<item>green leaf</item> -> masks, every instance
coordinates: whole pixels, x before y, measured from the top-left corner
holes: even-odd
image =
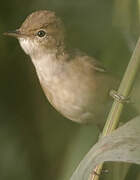
[[[75,171],[71,178],[71,180],[78,180],[76,179],[84,180],[88,180],[93,172],[93,169],[98,165],[106,161],[111,161],[126,162],[140,164],[140,116],[138,116],[121,127],[114,131],[109,135],[100,139],[99,142],[94,145],[81,162]]]

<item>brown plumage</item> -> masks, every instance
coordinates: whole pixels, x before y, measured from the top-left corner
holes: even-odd
[[[112,99],[109,95],[109,91],[117,86],[119,82],[108,73],[102,67],[99,62],[83,53],[79,51],[68,50],[65,41],[65,33],[64,26],[61,20],[56,16],[54,12],[45,10],[39,11],[30,14],[21,26],[16,32],[7,34],[17,37],[19,41],[21,46],[28,55],[30,56],[35,68],[42,87],[46,96],[51,104],[62,114],[69,119],[81,123],[94,122],[99,125],[103,125],[110,107]]]

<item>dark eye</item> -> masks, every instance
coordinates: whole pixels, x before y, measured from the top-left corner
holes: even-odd
[[[41,30],[37,32],[37,35],[40,37],[44,37],[46,34],[46,32],[42,30]]]

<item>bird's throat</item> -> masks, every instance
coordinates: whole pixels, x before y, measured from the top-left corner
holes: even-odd
[[[31,57],[32,61],[34,65],[38,76],[41,83],[42,83],[42,81],[46,84],[52,84],[52,83],[57,81],[57,80],[61,75],[61,74],[63,71],[64,67],[64,63],[61,63],[57,58],[57,57],[56,53],[52,52],[48,53],[48,52],[44,54],[41,54],[43,55],[37,58]]]

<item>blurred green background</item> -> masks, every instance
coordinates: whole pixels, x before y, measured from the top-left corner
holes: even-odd
[[[0,179],[3,180],[66,180],[69,178],[81,159],[90,148],[97,140],[99,132],[97,128],[93,125],[80,125],[67,120],[53,109],[46,99],[39,84],[34,68],[29,58],[21,49],[17,40],[8,37],[4,37],[2,33],[9,30],[13,30],[19,27],[28,14],[36,10],[43,9],[53,10],[62,18],[66,27],[68,40],[71,46],[78,48],[90,55],[95,57],[104,64],[104,66],[118,76],[122,77],[124,71],[129,61],[137,39],[139,35],[140,25],[139,21],[140,19],[139,10],[140,6],[138,0],[109,0],[107,1],[95,0],[26,0],[22,1],[16,0],[9,0],[5,1],[1,1],[0,10],[0,82],[1,82],[0,89]],[[127,175],[127,179],[137,179],[139,169],[137,166]],[[139,93],[140,87],[138,86],[133,94],[135,103],[139,105]]]

